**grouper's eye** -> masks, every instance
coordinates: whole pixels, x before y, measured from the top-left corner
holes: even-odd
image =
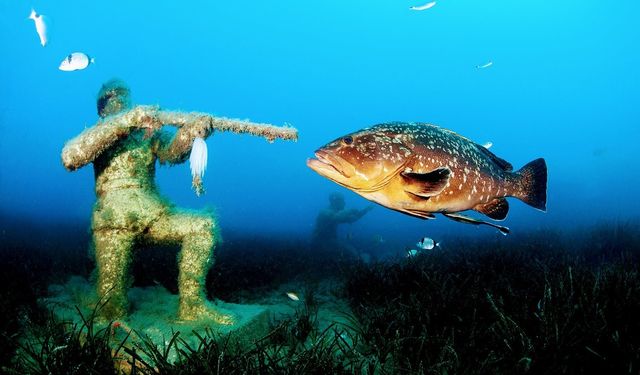
[[[353,143],[353,138],[351,136],[347,136],[342,139],[342,142],[347,145],[349,145]]]

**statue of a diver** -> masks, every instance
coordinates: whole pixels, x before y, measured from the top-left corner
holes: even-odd
[[[214,218],[209,214],[184,211],[176,209],[159,195],[154,181],[156,162],[174,164],[186,161],[195,138],[207,138],[216,128],[265,136],[269,139],[279,138],[294,139],[298,136],[293,128],[263,127],[258,125],[213,117],[205,114],[186,114],[178,112],[165,112],[153,107],[141,107],[131,108],[130,91],[122,81],[112,80],[103,85],[98,95],[97,108],[101,121],[67,143],[62,152],[63,165],[69,170],[75,170],[91,162],[94,164],[97,200],[93,208],[92,230],[97,268],[97,293],[106,303],[100,313],[107,319],[125,318],[128,306],[127,295],[130,265],[134,245],[170,244],[182,246],[178,256],[179,275],[178,279],[179,295],[178,320],[186,321],[204,319],[227,325],[234,324],[234,316],[206,300],[204,285],[207,273],[213,262],[213,249],[218,238],[218,229]],[[176,125],[178,129],[174,135],[162,130],[162,125]]]

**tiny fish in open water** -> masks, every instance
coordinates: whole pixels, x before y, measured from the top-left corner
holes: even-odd
[[[420,6],[413,6],[409,8],[412,10],[420,11],[429,9],[436,5],[436,1],[431,1],[433,2],[430,2]]]
[[[43,15],[39,14],[33,9],[32,9],[30,14],[29,19],[33,20],[35,24],[36,31],[39,37],[41,45],[44,47],[48,43],[47,31],[47,27]]]
[[[476,225],[482,224],[494,227],[504,234],[509,232],[508,228],[489,222],[458,214],[462,211],[473,210],[481,213],[494,220],[506,219],[509,207],[506,197],[516,197],[529,205],[542,211],[546,211],[547,169],[545,160],[541,158],[532,161],[519,170],[514,172],[511,164],[500,158],[484,147],[451,131],[431,124],[393,122],[373,126],[338,138],[317,150],[314,158],[307,159],[307,165],[316,172],[372,201],[389,208],[421,219],[432,219],[437,212],[453,220]]]
[[[63,71],[71,71],[82,70],[86,68],[91,64],[95,63],[95,59],[90,57],[84,53],[80,52],[74,52],[66,57],[60,64],[59,69]]]
[[[484,69],[492,66],[494,62],[490,61],[488,63],[481,65],[477,65],[476,68],[480,69]]]

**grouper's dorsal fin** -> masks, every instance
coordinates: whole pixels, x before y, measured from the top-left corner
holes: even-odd
[[[476,145],[478,150],[487,156],[495,163],[501,168],[505,171],[509,172],[513,171],[513,167],[510,163],[503,159],[497,156],[486,148],[481,145],[477,144]]]
[[[508,201],[504,198],[497,198],[485,204],[480,204],[473,207],[474,210],[483,214],[494,220],[504,220],[508,214],[509,208]]]
[[[426,173],[407,172],[409,171],[402,172],[401,175],[404,181],[404,190],[407,192],[420,197],[427,198],[441,193],[447,185],[451,171],[445,167],[441,167]]]

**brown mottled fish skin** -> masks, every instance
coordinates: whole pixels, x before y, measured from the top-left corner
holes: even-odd
[[[397,122],[378,125],[338,138],[316,151],[316,157],[308,160],[307,165],[321,175],[375,202],[392,209],[422,218],[432,218],[431,213],[453,213],[473,209],[497,220],[505,219],[508,209],[505,197],[516,197],[541,210],[546,210],[546,194],[547,174],[544,159],[535,160],[517,172],[513,172],[511,164],[499,158],[482,146],[449,130],[425,123],[402,123]]]

